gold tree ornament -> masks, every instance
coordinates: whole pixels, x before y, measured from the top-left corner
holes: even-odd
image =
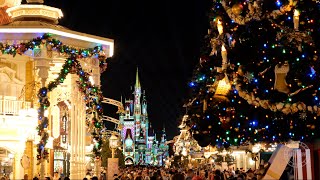
[[[287,61],[283,64],[279,64],[275,66],[275,71],[274,69],[275,74],[275,78],[274,89],[278,91],[286,94],[290,92],[290,91],[287,84],[286,79],[287,74],[289,71],[289,65]]]
[[[225,73],[225,77],[221,80],[219,82],[216,90],[215,95],[219,95],[226,96],[229,92],[231,88],[231,85],[227,75]]]
[[[204,113],[207,109],[207,102],[204,98],[203,103],[203,111]]]
[[[240,15],[242,13],[243,7],[240,3],[236,4],[233,5],[231,11],[232,9],[233,14],[238,15]]]

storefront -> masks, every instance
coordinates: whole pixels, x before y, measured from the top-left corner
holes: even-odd
[[[60,175],[61,176],[68,175],[70,172],[70,155],[65,149],[59,148],[61,149],[55,148],[54,151],[54,172],[58,172]]]
[[[12,177],[13,173],[14,159],[14,154],[8,150],[0,147],[0,177]]]

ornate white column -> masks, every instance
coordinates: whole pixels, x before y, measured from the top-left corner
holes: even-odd
[[[77,150],[76,141],[77,137],[76,130],[77,126],[76,125],[76,115],[75,117],[76,109],[76,104],[77,102],[75,101],[76,95],[75,97],[76,85],[76,75],[72,74],[70,75],[71,80],[70,82],[71,86],[70,91],[71,89],[71,99],[70,97],[71,105],[71,114],[70,118],[71,124],[71,143],[70,162],[70,179],[78,179],[76,176],[77,167],[76,166],[76,148]]]
[[[76,124],[77,128],[77,178],[80,179],[82,179],[83,177],[81,178],[80,175],[81,168],[80,167],[80,148],[81,148],[80,144],[81,136],[80,123],[81,120],[79,114],[80,116],[80,109],[81,105],[79,99],[79,91],[78,88],[76,92],[77,94],[76,98],[77,102],[76,106],[77,112],[76,116],[77,122],[76,120],[77,126]]]
[[[84,128],[86,115],[85,110],[85,104],[83,98],[83,97],[80,93],[80,97],[82,108],[79,109],[81,109],[80,124],[81,140],[81,155],[80,153],[81,159],[81,177],[85,177],[86,172],[85,171],[85,126]]]
[[[243,167],[245,171],[247,171],[248,157],[248,155],[247,154],[243,154],[243,163],[244,161]]]
[[[33,58],[35,62],[35,66],[38,70],[38,76],[40,79],[41,83],[41,87],[45,87],[46,86],[46,82],[49,76],[50,64],[50,62],[53,60],[47,56],[47,48],[44,41],[44,44],[40,44],[39,48],[34,48],[33,51]],[[46,161],[43,159],[41,160],[40,169],[40,178],[43,179],[44,179],[46,169],[45,166]]]
[[[23,175],[24,170],[21,165],[20,160],[23,154],[23,152],[19,151],[18,152],[14,154],[14,159],[15,173],[14,171],[15,175],[15,179],[23,179],[24,173]],[[23,149],[24,151],[24,148],[20,148]]]

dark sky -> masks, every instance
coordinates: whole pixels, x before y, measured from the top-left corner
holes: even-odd
[[[206,13],[209,7],[210,1],[192,0],[135,0],[131,1],[115,0],[86,1],[80,0],[46,0],[45,4],[61,8],[64,14],[64,18],[60,20],[60,24],[70,29],[86,33],[114,39],[115,43],[115,52],[112,62],[109,63],[107,71],[102,74],[101,79],[103,94],[107,97],[120,100],[121,95],[128,98],[131,94],[130,87],[134,85],[136,67],[139,67],[141,86],[146,92],[148,104],[148,109],[149,119],[156,130],[160,130],[165,123],[168,139],[170,139],[178,133],[177,122],[184,113],[182,106],[184,101],[187,97],[188,86],[187,85],[189,78],[191,78],[193,68],[198,61],[200,43],[207,30],[207,20]],[[107,115],[114,116],[115,109],[107,106],[103,112]]]

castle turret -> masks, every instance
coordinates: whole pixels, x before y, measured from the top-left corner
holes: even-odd
[[[165,127],[164,125],[162,132],[161,142],[164,142],[165,144],[166,140],[166,134]]]
[[[166,144],[165,129],[163,130],[164,134],[161,134],[161,139],[162,145],[159,149],[159,142],[154,131],[151,126],[151,124],[148,119],[147,104],[147,100],[145,91],[142,93],[140,81],[138,68],[137,67],[135,84],[134,88],[130,88],[133,92],[134,97],[133,100],[125,100],[124,104],[125,111],[124,116],[122,121],[123,127],[122,131],[126,133],[129,128],[133,136],[131,137],[135,140],[132,144],[130,140],[126,140],[125,136],[123,136],[123,140],[128,142],[124,144],[124,149],[127,148],[124,152],[126,162],[124,163],[129,164],[127,161],[131,161],[135,164],[159,165],[159,161],[161,166],[163,160],[160,160],[158,156],[160,152],[163,154]],[[133,144],[135,149],[133,151],[129,148]]]
[[[133,114],[135,121],[136,128],[136,132],[135,137],[136,141],[138,141],[140,140],[139,136],[140,138],[141,121],[141,87],[138,73],[138,69],[137,67],[136,75],[136,79],[134,91],[134,114]]]
[[[142,115],[147,116],[148,115],[147,110],[147,103],[145,91],[143,91],[142,100]]]
[[[141,103],[140,105],[141,99],[141,87],[138,73],[138,69],[137,67],[136,76],[136,81],[134,91],[134,114],[136,115],[140,115],[141,113]]]

